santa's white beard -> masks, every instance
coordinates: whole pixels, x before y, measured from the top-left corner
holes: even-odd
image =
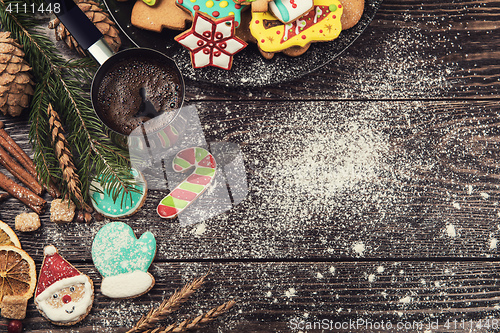
[[[77,302],[72,301],[58,308],[56,308],[51,305],[46,301],[39,302],[38,305],[39,309],[44,312],[48,319],[52,321],[59,322],[71,322],[77,320],[81,316],[87,313],[89,305],[88,300],[86,302],[86,296]]]
[[[91,284],[86,276],[81,276],[86,278],[80,282],[84,282],[85,287],[83,297],[75,302],[71,301],[58,308],[56,308],[48,302],[49,299],[47,295],[40,295],[46,297],[37,297],[36,299],[38,308],[45,314],[48,319],[54,322],[73,322],[78,320],[82,316],[86,315],[93,302],[93,292]],[[67,283],[69,285],[63,284],[62,287],[66,287],[71,284]],[[71,278],[66,280],[71,282]]]

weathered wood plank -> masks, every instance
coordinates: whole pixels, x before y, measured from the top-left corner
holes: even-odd
[[[480,319],[483,324],[488,320],[498,322],[500,294],[499,263],[481,262],[392,262],[377,261],[373,262],[233,263],[154,263],[151,271],[158,283],[148,295],[132,300],[112,301],[102,296],[98,291],[100,280],[92,265],[76,265],[81,271],[90,274],[96,286],[96,298],[90,315],[81,323],[72,327],[72,332],[123,332],[118,327],[129,327],[145,313],[190,280],[211,271],[206,284],[167,324],[183,319],[190,314],[196,315],[230,299],[236,299],[237,303],[233,310],[208,328],[206,332],[289,332],[291,328],[316,322],[327,322],[334,327],[353,320],[357,325],[354,329],[334,330],[357,332],[375,331],[366,326],[390,321],[394,328],[398,325],[422,325],[423,329],[408,329],[412,332],[424,331],[426,325],[437,325],[444,330],[447,320],[452,327],[444,331],[463,332],[469,331],[471,320],[476,326]],[[28,332],[68,332],[68,328],[59,328],[46,322],[38,313],[31,301],[25,325]]]
[[[500,1],[483,1],[479,4],[474,1],[443,1],[437,2],[388,0],[383,2],[372,23],[348,50],[332,62],[313,73],[295,81],[261,89],[229,89],[208,84],[187,82],[187,96],[189,101],[206,100],[253,100],[258,99],[281,100],[314,100],[318,99],[339,100],[374,99],[378,100],[405,99],[479,98],[483,97],[498,98],[499,85],[498,56]]]
[[[150,229],[158,239],[160,260],[263,258],[420,258],[443,257],[485,258],[498,256],[499,181],[500,173],[498,162],[499,106],[495,101],[432,101],[428,102],[380,102],[236,103],[222,106],[214,102],[197,104],[199,114],[208,142],[232,142],[241,153],[247,177],[248,193],[243,201],[228,211],[198,224],[186,224],[183,220],[165,221],[156,216],[156,205],[167,192],[152,185],[143,208],[135,216],[123,220],[132,226],[138,235]],[[41,248],[48,243],[72,249],[68,257],[72,260],[88,260],[92,238],[104,222],[58,226],[49,222],[46,213],[42,218],[43,228],[33,233],[20,235],[24,246],[37,260],[41,260]],[[27,209],[11,199],[1,205],[0,218],[12,226],[15,215]],[[209,193],[192,209],[203,214],[220,204],[220,196]],[[8,130],[22,137],[27,127],[14,127],[15,122],[7,122]],[[213,188],[225,190],[224,179]]]

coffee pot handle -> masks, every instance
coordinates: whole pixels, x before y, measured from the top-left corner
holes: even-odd
[[[101,65],[114,54],[113,52],[104,40],[102,34],[76,4],[73,0],[45,0],[46,3],[50,4],[54,13],[71,34],[77,41],[81,47],[89,51],[92,55]]]

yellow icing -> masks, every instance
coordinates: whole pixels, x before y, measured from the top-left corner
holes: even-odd
[[[338,37],[341,31],[341,24],[340,19],[344,8],[338,0],[314,0],[314,8],[310,11],[314,14],[317,6],[325,6],[336,10],[327,14],[323,14],[322,19],[312,26],[302,31],[299,27],[299,33],[282,42],[282,38],[287,34],[285,31],[285,25],[280,22],[269,12],[253,12],[250,24],[250,30],[252,34],[256,39],[260,49],[265,52],[278,52],[293,46],[298,46],[302,47],[311,42],[318,41],[329,41]],[[268,22],[272,22],[271,27],[267,29],[264,26],[264,20]],[[292,29],[288,29],[290,33],[296,29],[295,24]]]
[[[228,2],[226,1],[221,1],[219,5],[221,8],[224,8],[228,6]]]
[[[214,2],[210,0],[211,1],[207,1],[206,3],[206,7],[211,8],[214,6]]]

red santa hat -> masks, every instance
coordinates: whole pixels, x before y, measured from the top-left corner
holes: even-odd
[[[40,271],[39,278],[35,295],[36,300],[39,301],[43,300],[57,292],[59,290],[73,285],[79,283],[84,283],[87,281],[87,277],[81,273],[61,256],[58,254],[57,250],[54,246],[50,245],[45,247],[44,252],[44,260]]]

